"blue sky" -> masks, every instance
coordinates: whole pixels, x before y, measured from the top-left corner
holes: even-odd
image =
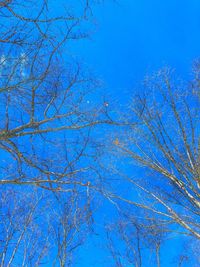
[[[116,3],[109,1],[105,1],[105,4],[96,7],[94,11],[94,15],[96,22],[95,32],[88,41],[80,42],[77,51],[77,55],[81,57],[105,82],[109,90],[129,89],[135,84],[143,78],[145,74],[158,69],[166,65],[176,68],[179,73],[185,75],[190,71],[192,61],[199,56],[200,45],[200,37],[199,33],[200,25],[200,3],[196,0],[187,1],[171,0],[166,1],[154,0],[123,0]]]
[[[154,0],[120,0],[115,3],[108,1],[94,9],[95,27],[95,31],[89,40],[82,41],[75,45],[74,52],[82,61],[104,81],[105,87],[107,92],[122,101],[127,101],[134,93],[138,85],[145,75],[167,65],[176,69],[177,73],[183,78],[188,78],[191,74],[192,61],[199,57],[200,47],[200,2],[197,0],[170,0],[166,1]],[[101,260],[105,257],[109,257],[100,249],[101,245],[102,239],[98,237],[89,241],[87,245],[80,250],[82,262],[79,266],[83,267],[94,266],[98,267],[103,266],[109,267],[109,261],[104,264]],[[178,240],[170,241],[171,253],[180,248],[180,244]],[[171,266],[171,258],[162,265],[166,267]],[[164,249],[163,259],[170,252]],[[96,261],[95,265],[91,264]]]
[[[175,68],[182,78],[188,78],[191,74],[192,62],[200,56],[200,0],[169,0],[165,1],[157,0],[102,0],[103,3],[96,5],[93,9],[93,22],[94,24],[91,28],[91,38],[73,42],[68,52],[69,46],[64,52],[64,56],[70,52],[87,66],[104,84],[102,91],[108,94],[109,101],[113,103],[115,110],[117,102],[123,104],[128,102],[137,90],[141,90],[140,83],[146,74],[149,74],[163,67],[168,66]],[[78,250],[77,257],[78,267],[111,267],[111,258],[109,254],[106,250],[106,240],[104,230],[104,223],[108,222],[110,218],[114,220],[116,212],[113,205],[106,200],[102,200],[102,205],[95,216],[96,219],[94,228],[96,235],[91,236],[83,246]],[[161,252],[161,267],[168,267],[172,266],[172,261],[177,252],[181,250],[182,246],[182,241],[176,237],[168,242]],[[64,4],[65,0],[52,1],[55,12],[60,11],[60,4]],[[101,132],[96,134],[96,136],[105,134],[104,128],[101,128]],[[92,107],[92,102],[99,102],[91,98],[88,102]],[[130,189],[128,197],[132,197],[132,192]],[[123,166],[129,165],[125,162]],[[120,190],[124,191],[121,185]],[[0,158],[4,157],[3,153]],[[72,2],[75,0],[68,0]]]

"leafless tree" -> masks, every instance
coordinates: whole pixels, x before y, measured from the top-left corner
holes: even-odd
[[[200,175],[199,171],[200,161],[200,140],[199,136],[200,92],[200,72],[198,60],[194,65],[193,77],[188,83],[175,76],[174,72],[168,69],[164,69],[145,79],[142,92],[137,94],[131,101],[130,108],[126,115],[127,119],[124,127],[112,136],[112,150],[116,164],[108,168],[113,170],[113,174],[117,182],[117,186],[110,178],[112,189],[104,189],[104,196],[116,206],[120,211],[122,203],[144,210],[149,213],[148,217],[155,217],[158,225],[164,224],[167,228],[169,233],[173,233],[177,235],[191,236],[199,242],[200,236]]]
[[[52,264],[52,266],[71,266],[75,263],[74,254],[77,248],[84,243],[88,235],[91,218],[87,204],[83,204],[82,200],[79,195],[75,194],[65,197],[64,201],[60,196],[59,202],[54,199],[42,194],[37,191],[29,193],[26,190],[20,194],[12,189],[9,189],[1,194],[1,224],[0,229],[1,233],[0,246],[0,258],[1,262],[0,266],[39,266],[43,264]]]
[[[87,97],[91,97],[92,91],[99,85],[90,75],[83,71],[80,64],[67,52],[63,57],[62,50],[69,49],[73,42],[86,37],[88,33],[82,30],[87,17],[85,13],[89,6],[89,2],[79,7],[73,16],[69,8],[61,15],[57,16],[52,12],[53,6],[47,1],[31,1],[21,4],[15,1],[3,1],[0,8],[1,16],[1,56],[0,65],[1,77],[0,94],[1,104],[0,115],[1,119],[0,128],[0,147],[4,158],[3,169],[3,175],[0,180],[0,184],[19,184],[39,186],[51,190],[60,190],[74,183],[84,186],[88,181],[84,181],[84,173],[90,168],[84,159],[87,153],[91,130],[95,125],[110,122],[106,114],[104,106],[100,101],[94,105],[88,105]],[[29,14],[31,6],[34,14]]]
[[[95,167],[96,154],[95,142],[92,142],[92,131],[97,124],[112,123],[103,100],[97,97],[98,93],[94,97],[93,93],[99,86],[99,82],[73,55],[73,43],[87,37],[90,33],[89,26],[92,10],[90,1],[61,1],[55,5],[52,1],[44,0],[34,1],[2,0],[0,4],[0,136],[0,166],[1,170],[0,183],[1,205],[1,252],[0,256],[1,266],[38,266],[46,262],[52,263],[56,266],[71,266],[74,250],[85,241],[87,234],[87,225],[91,217],[90,204],[93,189],[97,185]],[[84,226],[85,230],[80,232]]]
[[[56,218],[55,223],[53,229],[53,239],[57,253],[55,258],[53,262],[53,266],[58,266],[62,267],[67,266],[73,266],[76,262],[77,255],[76,251],[80,246],[84,244],[90,232],[90,227],[92,220],[92,215],[90,211],[90,207],[87,202],[83,205],[81,197],[74,194],[66,201],[62,201],[61,207],[57,210],[52,213],[52,218],[53,216]]]
[[[199,242],[192,237],[185,237],[180,240],[178,233],[172,235],[168,228],[168,226],[165,221],[161,222],[154,217],[149,217],[149,213],[145,211],[137,210],[137,215],[135,214],[136,210],[130,212],[126,214],[119,214],[118,218],[115,222],[109,223],[105,228],[107,236],[107,248],[111,256],[111,260],[109,257],[109,262],[114,262],[113,266],[132,266],[136,267],[149,266],[157,266],[161,267],[167,265],[179,267],[180,266],[198,266],[199,264]],[[179,248],[174,251],[176,246]],[[169,248],[172,245],[174,249]]]
[[[22,192],[19,194],[10,189],[1,192],[1,225],[0,229],[1,233],[0,248],[0,254],[1,266],[12,266],[16,264],[23,266],[27,266],[28,263],[30,267],[32,265],[38,266],[37,263],[41,261],[46,255],[47,250],[50,245],[49,241],[49,237],[46,233],[45,226],[41,230],[39,223],[36,218],[38,215],[38,208],[42,199],[42,198],[35,195]],[[44,211],[40,206],[40,212],[44,214]]]
[[[134,169],[131,173],[123,175],[124,183],[126,181],[136,189],[137,196],[142,195],[141,202],[135,203],[125,197],[124,200],[130,203],[135,204],[156,214],[172,224],[176,224],[179,229],[183,228],[187,233],[194,236],[199,239],[200,235],[199,214],[200,216],[199,167],[199,132],[198,128],[199,124],[199,75],[200,73],[199,64],[196,64],[195,71],[195,79],[190,82],[184,82],[179,79],[174,79],[172,74],[168,69],[157,73],[153,78],[147,78],[145,82],[146,89],[145,93],[138,95],[134,98],[131,105],[130,120],[129,127],[121,136],[113,140],[113,144],[116,148],[118,153],[122,153],[125,158],[129,158]],[[122,200],[123,196],[114,196]]]

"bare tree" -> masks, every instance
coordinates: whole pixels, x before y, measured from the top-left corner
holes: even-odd
[[[93,190],[98,182],[95,170],[96,150],[92,137],[94,127],[99,124],[112,123],[103,100],[97,97],[98,93],[94,97],[93,93],[100,86],[97,80],[73,55],[73,43],[87,37],[90,31],[88,26],[92,13],[90,1],[61,1],[54,6],[54,2],[46,0],[36,1],[26,1],[6,0],[0,2],[0,134],[0,164],[1,172],[0,183],[1,205],[1,252],[0,256],[1,266],[39,266],[43,263],[49,262],[57,266],[71,266],[74,252],[84,241],[87,235],[87,226],[91,217],[90,202],[92,198]]]
[[[133,266],[141,266],[139,259],[136,243],[138,242],[137,229],[140,229],[140,234],[146,232],[147,237],[150,230],[159,229],[159,233],[165,233],[168,239],[179,236],[182,241],[185,237],[187,241],[199,243],[200,233],[200,190],[199,185],[200,181],[199,164],[199,113],[200,71],[198,60],[194,65],[193,79],[187,82],[177,78],[171,70],[167,69],[162,70],[152,76],[145,79],[142,93],[137,94],[132,100],[126,115],[124,126],[112,135],[112,152],[114,156],[113,162],[109,162],[109,168],[113,173],[108,180],[111,186],[106,185],[102,190],[103,195],[123,214],[127,212],[127,205],[133,217],[120,219],[117,231],[116,224],[112,231],[119,233],[127,251],[133,254],[131,258]],[[191,264],[199,261],[198,256],[194,256],[194,248],[191,248],[179,258],[179,266],[185,261],[193,260]],[[152,247],[155,251],[157,266],[163,266],[160,257],[160,248],[163,242],[157,242],[157,230]],[[109,237],[111,250],[116,252],[118,262],[124,258],[125,253],[120,254],[120,244],[116,243]],[[129,225],[137,231],[132,235],[123,230],[125,226]],[[138,220],[138,213],[144,222]],[[140,210],[147,214],[141,216]],[[109,148],[111,142],[109,138]]]
[[[170,70],[166,69],[157,73],[153,77],[147,77],[144,84],[145,89],[143,93],[136,95],[130,106],[129,127],[124,130],[122,134],[116,134],[113,144],[116,149],[116,154],[124,155],[125,162],[127,158],[127,169],[131,168],[135,171],[120,174],[116,168],[117,175],[122,177],[121,183],[127,184],[128,187],[133,189],[133,195],[135,192],[135,198],[128,198],[118,191],[117,194],[109,195],[114,199],[123,201],[149,211],[157,215],[159,220],[166,220],[172,228],[176,225],[176,231],[184,231],[185,234],[194,236],[195,238],[200,239],[200,190],[199,186],[200,180],[199,166],[200,166],[199,146],[200,142],[199,135],[199,99],[199,94],[200,90],[199,85],[199,65],[197,61],[194,68],[195,78],[191,81],[186,83],[177,78],[176,80]]]
[[[53,241],[55,245],[57,252],[56,256],[53,262],[53,266],[58,266],[62,267],[67,266],[73,266],[77,261],[77,255],[76,251],[80,246],[84,244],[90,232],[90,227],[92,220],[92,215],[90,211],[90,206],[86,202],[83,206],[82,199],[77,194],[73,194],[67,201],[63,201],[60,204],[60,208],[52,213],[52,217],[56,218],[54,226],[52,230],[53,232]]]
[[[83,179],[85,173],[90,168],[84,159],[87,153],[91,130],[95,125],[110,122],[106,115],[103,103],[96,103],[95,107],[87,104],[87,97],[91,97],[92,92],[98,85],[94,78],[82,70],[81,66],[69,53],[62,56],[62,51],[68,48],[72,42],[87,37],[88,33],[81,30],[87,18],[85,13],[89,6],[89,2],[82,6],[72,15],[68,6],[63,15],[55,16],[52,11],[53,7],[46,1],[29,1],[23,4],[19,4],[15,1],[4,1],[0,8],[2,25],[0,34],[1,44],[1,58],[0,62],[1,74],[0,96],[1,102],[0,116],[1,120],[0,129],[0,147],[5,161],[3,165],[4,173],[0,180],[0,184],[26,184],[38,186],[52,190],[58,190],[74,183],[84,186],[88,181]],[[30,7],[35,11],[30,15]]]
[[[165,220],[161,221],[154,217],[145,210],[133,210],[129,208],[129,212],[127,209],[123,208],[116,221],[106,225],[105,230],[107,234],[107,248],[111,255],[109,262],[114,262],[113,266],[132,266],[136,267],[149,266],[156,266],[160,267],[168,265],[173,266],[192,266],[199,266],[199,242],[192,237],[184,236],[180,239],[180,233],[171,233]],[[126,209],[127,214],[123,213]],[[169,248],[173,245],[173,249]],[[175,249],[177,245],[178,249]]]
[[[20,193],[9,188],[7,191],[1,193],[1,212],[0,216],[1,220],[0,232],[1,236],[0,243],[0,266],[39,266],[43,264],[52,264],[52,266],[72,266],[75,262],[74,255],[77,248],[85,242],[89,232],[89,227],[91,220],[91,215],[88,210],[88,204],[84,204],[80,196],[75,193],[70,196],[65,196],[65,200],[60,197],[58,201],[48,196],[36,191],[33,193],[27,193],[27,190]]]
[[[47,233],[45,227],[40,228],[40,224],[35,217],[39,215],[38,210],[40,210],[41,214],[45,212],[41,207],[42,198],[34,194],[22,192],[20,194],[10,189],[1,192],[1,225],[0,229],[1,233],[0,248],[0,254],[1,266],[12,266],[15,264],[22,266],[27,266],[28,263],[30,267],[31,266],[38,266],[37,262],[39,262],[45,257],[48,250],[50,246],[49,237],[46,233]]]

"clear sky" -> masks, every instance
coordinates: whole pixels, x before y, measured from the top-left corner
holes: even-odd
[[[95,31],[90,40],[82,41],[74,47],[74,51],[105,83],[107,91],[113,95],[120,96],[121,100],[127,100],[134,92],[134,88],[142,79],[146,73],[150,73],[166,65],[176,69],[179,74],[186,79],[191,72],[192,61],[199,57],[200,53],[200,0],[169,0],[165,1],[157,0],[119,0],[115,3],[105,0],[104,4],[95,8],[94,15],[96,24]],[[98,236],[95,241],[90,240],[87,245],[81,248],[81,254],[82,262],[79,266],[83,267],[94,266],[98,267],[102,266],[109,267],[109,263],[104,264],[101,260],[106,255],[101,251],[99,242],[102,242]],[[170,246],[171,252],[179,247],[179,243],[174,241]],[[167,267],[172,265],[168,262],[161,266]],[[163,252],[169,254],[168,250]],[[97,250],[94,245],[97,245]],[[92,265],[96,260],[95,265]]]
[[[110,90],[126,89],[131,87],[143,78],[145,74],[158,69],[166,65],[176,68],[179,73],[184,75],[190,71],[192,61],[199,56],[200,46],[200,2],[197,0],[169,0],[165,1],[155,0],[118,0],[116,4],[108,0],[94,10],[94,15],[97,25],[95,31],[90,40],[79,44],[77,54],[82,56],[83,60],[103,78]]]
[[[102,91],[107,93],[109,101],[113,101],[113,105],[116,109],[115,99],[119,103],[123,104],[128,102],[137,90],[143,90],[138,86],[146,74],[150,74],[166,66],[176,69],[176,72],[186,79],[191,75],[192,62],[200,56],[200,0],[98,0],[103,3],[93,6],[93,20],[94,24],[91,28],[91,37],[84,40],[68,42],[71,47],[65,46],[64,57],[71,53],[88,67],[98,78],[102,80],[104,85]],[[77,267],[109,267],[113,266],[110,254],[105,250],[106,240],[104,229],[104,223],[109,219],[114,217],[116,210],[113,205],[106,200],[102,200],[103,204],[94,216],[95,216],[94,236],[89,237],[85,244],[78,249],[76,263],[72,266]],[[181,251],[183,240],[177,237],[169,241],[167,245],[161,251],[161,266],[166,267],[177,266],[172,262],[177,253]],[[52,8],[55,12],[60,11],[60,3],[71,2],[81,3],[87,0],[50,0]],[[99,100],[96,93],[94,99],[87,99],[86,104],[96,104]],[[136,198],[130,189],[128,197]],[[51,105],[52,100],[48,105],[44,113],[48,110]],[[104,137],[104,128],[101,128],[103,139]],[[95,137],[102,134],[101,133],[94,133]],[[20,162],[21,153],[17,153]],[[123,193],[123,185],[119,188]],[[3,153],[0,157],[5,159]],[[123,166],[127,166],[126,161]],[[128,172],[131,170],[126,167]],[[145,267],[155,267],[153,266],[144,266]],[[136,267],[124,265],[127,267]],[[183,267],[189,267],[187,264]],[[45,146],[45,149],[50,149]]]

